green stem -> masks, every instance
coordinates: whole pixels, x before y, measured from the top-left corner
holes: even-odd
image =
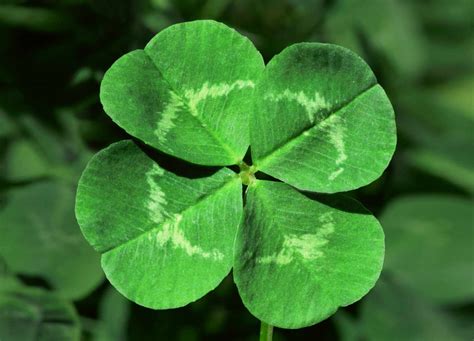
[[[273,326],[265,323],[266,322],[261,321],[260,333],[260,337],[259,340],[262,341],[270,341],[272,340],[273,330]]]

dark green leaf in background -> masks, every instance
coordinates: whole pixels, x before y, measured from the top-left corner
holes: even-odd
[[[474,145],[474,139],[470,138],[466,139],[459,138],[455,138],[450,140],[440,140],[427,142],[422,146],[409,151],[405,155],[408,162],[413,166],[428,173],[447,180],[470,193],[474,193],[474,160],[471,147]]]
[[[65,301],[54,294],[35,288],[30,288],[22,285],[14,280],[5,281],[0,282],[0,340],[11,341],[79,341],[80,329],[78,317],[73,305]]]
[[[361,314],[361,319],[358,323],[363,331],[366,340],[371,341],[397,341],[404,340],[408,341],[431,340],[442,340],[457,341],[466,340],[470,337],[457,329],[452,316],[438,308],[429,304],[417,295],[401,286],[381,280],[363,302]]]
[[[25,139],[17,139],[9,145],[5,154],[5,164],[4,177],[12,181],[25,181],[35,179],[49,175],[50,168],[49,167],[46,159],[38,150],[37,146],[33,143]]]
[[[63,30],[70,25],[71,18],[64,13],[58,11],[45,9],[40,7],[6,5],[1,4],[0,7],[0,24],[15,26],[28,29],[35,31],[40,31],[51,32]]]
[[[13,190],[8,194],[6,206],[0,212],[0,256],[4,258],[7,265],[13,272],[43,278],[55,289],[60,296],[71,299],[78,299],[85,296],[101,283],[103,276],[99,262],[99,257],[83,239],[74,216],[74,189],[53,181],[45,181],[36,183]]]
[[[412,10],[410,2],[393,0],[337,0],[327,17],[324,27],[327,37],[330,42],[338,44],[350,49],[367,58],[377,57],[377,61],[384,60],[386,67],[381,72],[385,74],[388,69],[394,73],[385,76],[387,76],[397,83],[400,79],[409,80],[416,78],[424,70],[426,58],[424,47],[425,43],[420,24]]]
[[[69,112],[65,112],[61,117],[63,125],[67,131],[60,135],[44,125],[33,116],[23,114],[10,123],[17,134],[5,148],[4,159],[2,166],[1,174],[6,180],[15,182],[38,180],[46,177],[72,185],[76,183],[80,174],[91,155],[90,151],[81,143],[77,130],[77,120]]]
[[[109,287],[105,292],[99,307],[99,328],[94,341],[123,341],[127,340],[126,333],[130,312],[131,302],[119,293],[112,287]]]
[[[422,171],[448,181],[469,193],[474,193],[474,159],[472,155],[472,147],[474,143],[474,137],[472,131],[474,124],[474,105],[473,101],[474,77],[470,76],[438,86],[426,89],[418,89],[410,94],[402,97],[401,102],[408,114],[400,118],[400,131],[412,140],[414,145],[405,152],[404,157],[410,165]]]
[[[474,300],[474,280],[473,273],[474,255],[473,251],[474,223],[474,213],[472,201],[454,196],[427,194],[406,197],[393,201],[386,209],[381,218],[387,237],[387,244],[385,269],[393,275],[395,279],[418,295],[436,303],[453,304]]]
[[[12,135],[15,131],[16,130],[13,123],[11,119],[7,114],[6,112],[1,109],[0,110],[0,137],[7,137]]]
[[[361,337],[361,328],[360,323],[347,312],[343,309],[339,309],[336,314],[332,318],[332,320],[337,327],[339,338],[342,341],[360,341]]]

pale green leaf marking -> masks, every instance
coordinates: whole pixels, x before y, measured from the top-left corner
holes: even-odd
[[[151,169],[145,174],[147,183],[149,187],[149,199],[146,205],[149,211],[149,215],[151,220],[157,224],[161,223],[163,221],[165,212],[164,208],[167,203],[165,198],[165,194],[155,180],[156,176],[164,176],[164,170],[156,164],[153,164]]]
[[[325,133],[328,137],[329,141],[337,152],[337,156],[336,156],[334,161],[336,166],[337,166],[335,170],[328,175],[327,180],[329,181],[333,181],[344,171],[344,167],[340,166],[346,161],[348,157],[346,153],[345,147],[344,136],[346,132],[346,129],[343,124],[343,120],[340,116],[336,115],[332,115],[327,118],[323,120],[313,129],[307,130],[303,132],[302,137],[318,136],[321,133]]]
[[[231,91],[240,90],[247,88],[254,89],[255,83],[250,80],[238,80],[230,84],[226,83],[212,84],[210,86],[209,82],[205,82],[199,90],[188,89],[184,90],[182,97],[177,94],[173,91],[169,91],[170,97],[166,106],[163,111],[159,115],[161,118],[158,123],[156,130],[154,132],[160,141],[160,142],[165,143],[167,139],[166,138],[169,132],[176,127],[175,123],[180,111],[189,112],[194,117],[202,116],[202,111],[199,110],[199,104],[204,103],[207,98],[214,98],[225,97],[229,95]],[[205,128],[207,123],[201,122]]]
[[[319,217],[319,221],[321,224],[321,228],[314,234],[304,234],[300,235],[294,234],[285,235],[282,250],[277,254],[270,256],[261,257],[257,258],[256,262],[262,264],[274,263],[278,265],[285,265],[290,263],[299,255],[303,261],[313,261],[325,255],[322,249],[328,242],[328,238],[334,231],[334,224],[331,217],[332,217],[333,212],[326,212]]]
[[[264,99],[275,102],[286,101],[295,101],[305,109],[307,115],[310,122],[314,123],[316,119],[316,114],[322,110],[330,108],[330,106],[317,90],[316,90],[313,97],[308,96],[302,91],[297,92],[293,92],[286,88],[285,91],[281,93],[275,94],[270,93],[265,95]]]
[[[219,250],[215,249],[211,252],[204,251],[201,247],[192,244],[185,236],[184,232],[178,227],[183,217],[181,214],[175,214],[171,216],[164,209],[167,203],[165,194],[156,181],[156,176],[163,176],[166,172],[156,164],[153,164],[151,169],[146,174],[146,180],[149,187],[149,199],[147,203],[150,219],[157,224],[163,223],[161,227],[157,227],[159,230],[156,235],[156,240],[159,246],[163,247],[169,242],[175,248],[183,249],[189,256],[197,255],[204,258],[212,258],[216,260],[221,260],[225,257]],[[149,233],[148,237],[151,241],[153,234]]]
[[[199,116],[200,114],[198,109],[198,105],[202,102],[208,98],[213,98],[224,97],[228,96],[231,91],[237,90],[241,90],[247,88],[253,89],[255,87],[255,83],[250,80],[238,80],[230,84],[226,83],[212,84],[210,86],[209,82],[205,82],[201,88],[197,90],[193,90],[189,89],[184,91],[184,97],[188,100],[188,104],[190,109],[190,113],[194,116]]]
[[[329,173],[328,180],[333,181],[344,171],[344,167],[340,166],[346,161],[348,157],[346,153],[345,146],[344,137],[346,130],[343,124],[343,120],[340,116],[332,115],[322,122],[319,127],[322,130],[326,130],[328,133],[329,139],[332,144],[337,152],[337,158],[335,159],[335,163],[338,168],[330,174]]]
[[[170,242],[174,248],[178,248],[183,250],[187,255],[192,256],[197,255],[204,258],[211,258],[218,261],[223,260],[224,256],[218,249],[214,249],[210,252],[205,251],[200,247],[192,244],[184,235],[184,231],[179,228],[180,223],[183,218],[182,214],[175,214],[171,219],[166,221],[156,235],[156,240],[161,247]],[[150,233],[149,237],[150,239],[152,235]]]
[[[180,97],[172,91],[169,91],[170,97],[168,102],[163,112],[159,114],[161,117],[154,133],[158,138],[161,143],[165,143],[167,140],[167,135],[171,129],[176,128],[175,121],[178,116],[179,111],[184,109],[184,104]]]

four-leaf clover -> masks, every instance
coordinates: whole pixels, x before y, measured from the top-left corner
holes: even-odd
[[[102,256],[102,266],[108,279],[123,295],[141,305],[156,309],[177,308],[198,299],[216,287],[231,270],[243,302],[252,314],[266,323],[285,328],[297,328],[314,324],[328,317],[340,307],[356,302],[373,287],[381,271],[384,253],[384,235],[378,221],[356,201],[342,195],[310,194],[301,191],[332,193],[355,189],[376,180],[387,166],[395,149],[396,135],[393,108],[366,62],[348,50],[331,44],[306,43],[291,45],[265,65],[260,54],[249,40],[223,24],[211,21],[196,21],[174,25],[157,34],[143,50],[132,51],[118,59],[106,73],[101,85],[101,100],[107,114],[126,131],[152,147],[195,164],[214,166],[240,165],[240,174],[224,167],[211,176],[193,179],[178,176],[160,166],[132,140],[118,142],[101,151],[90,161],[80,181],[77,195],[76,214],[84,236]],[[250,146],[253,165],[248,166],[242,161]],[[260,180],[258,172],[272,176],[276,181]]]

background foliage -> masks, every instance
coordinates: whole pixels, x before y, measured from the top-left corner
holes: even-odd
[[[152,311],[126,301],[98,273],[98,258],[85,249],[73,215],[73,195],[78,177],[92,153],[111,143],[129,137],[103,113],[98,97],[100,81],[105,70],[121,55],[135,48],[142,48],[156,32],[173,23],[195,19],[212,18],[234,27],[252,39],[267,61],[289,44],[302,41],[332,42],[354,49],[370,64],[392,101],[397,117],[399,139],[397,152],[389,168],[376,183],[351,193],[381,219],[387,238],[386,264],[381,280],[374,290],[362,301],[338,312],[333,318],[313,327],[294,331],[275,330],[275,340],[467,340],[473,338],[474,298],[473,257],[474,229],[472,198],[474,191],[474,160],[472,156],[474,113],[474,40],[473,27],[474,3],[469,0],[239,0],[120,0],[0,0],[0,338],[27,340],[61,334],[67,339],[80,333],[83,340],[153,340],[256,339],[258,323],[244,308],[229,276],[216,291],[182,309],[167,311]],[[155,156],[168,168],[179,174],[193,176],[183,162],[159,153]],[[196,172],[206,173],[205,166]]]

